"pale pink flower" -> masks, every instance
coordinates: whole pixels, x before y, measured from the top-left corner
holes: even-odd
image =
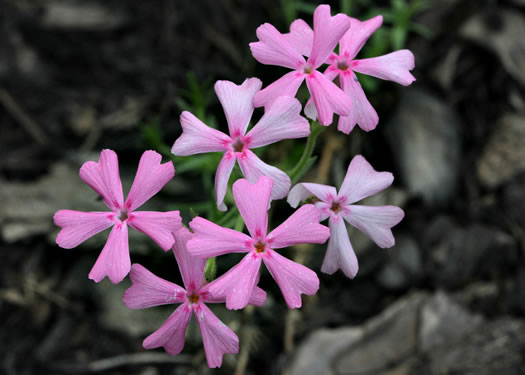
[[[254,100],[254,105],[257,107],[270,105],[278,96],[284,95],[294,97],[303,81],[305,80],[319,115],[319,122],[323,125],[330,125],[333,120],[333,112],[346,117],[351,112],[351,101],[342,90],[323,74],[316,70],[325,63],[341,38],[350,26],[350,19],[342,13],[331,18],[329,5],[319,5],[314,12],[314,30],[311,35],[312,40],[309,46],[301,45],[307,49],[304,54],[310,55],[306,62],[299,48],[294,48],[294,41],[280,33],[275,27],[267,23],[260,26],[257,30],[258,42],[250,43],[252,54],[256,60],[264,64],[281,66],[293,69],[293,71],[288,73],[256,94]],[[298,37],[299,41],[303,40]]]
[[[80,170],[80,178],[93,189],[97,192],[111,211],[107,212],[84,212],[68,210],[60,210],[54,216],[54,223],[62,229],[56,237],[56,242],[61,248],[72,249],[94,235],[112,226],[113,228],[103,249],[89,274],[89,278],[97,282],[108,276],[112,283],[120,283],[129,272],[131,266],[128,243],[128,225],[133,228],[146,234],[152,239],[165,251],[169,250],[173,243],[172,232],[182,226],[179,211],[160,212],[140,211],[135,211],[160,190],[174,175],[175,171],[172,162],[161,164],[161,155],[153,151],[146,151],[141,157],[136,175],[126,201],[124,201],[117,156],[114,151],[106,149],[101,152],[99,162],[89,161],[83,164]]]
[[[379,120],[377,113],[369,102],[354,72],[358,72],[378,78],[393,81],[405,86],[410,85],[415,79],[409,71],[414,68],[414,56],[411,51],[405,49],[393,52],[379,57],[364,59],[354,59],[368,39],[382,24],[382,16],[378,16],[363,22],[351,17],[351,26],[341,39],[339,46],[339,55],[332,53],[327,61],[330,65],[324,73],[331,81],[338,77],[343,91],[352,99],[352,111],[346,116],[341,116],[337,128],[345,134],[349,134],[356,124],[365,131],[374,130]],[[305,21],[298,19],[290,27],[290,33],[283,35],[301,54],[308,56],[310,50],[314,43],[314,32]],[[317,115],[315,99],[313,96],[313,103],[311,98],[305,107],[305,112],[308,117],[315,119]]]
[[[339,192],[336,191],[335,187],[312,183],[300,183],[293,187],[288,196],[288,202],[294,208],[303,200],[313,195],[320,200],[314,204],[319,210],[322,216],[322,220],[329,218],[329,223],[331,234],[321,271],[325,273],[332,274],[340,268],[346,276],[352,278],[358,273],[358,261],[351,245],[344,220],[370,237],[379,247],[384,248],[392,247],[395,242],[391,228],[400,222],[404,216],[403,210],[394,206],[365,206],[352,204],[370,196],[376,194],[391,185],[393,181],[393,175],[388,172],[376,172],[372,167],[362,156],[358,154],[351,162]]]
[[[258,78],[248,78],[240,86],[228,81],[216,81],[215,90],[226,115],[230,136],[209,127],[189,112],[183,112],[181,116],[182,134],[173,145],[172,151],[175,155],[184,156],[209,152],[225,152],[219,164],[215,178],[215,192],[217,207],[222,211],[226,210],[224,199],[227,189],[229,177],[237,160],[245,178],[252,182],[256,182],[260,176],[268,176],[274,180],[274,187],[272,191],[272,199],[280,199],[286,197],[291,185],[290,178],[282,171],[261,161],[251,150],[286,139],[307,137],[310,133],[308,121],[300,116],[301,106],[297,99],[289,97],[280,97],[268,108],[263,116],[255,126],[246,134],[247,129],[254,110],[253,101],[254,95],[260,90],[262,83]]]
[[[196,317],[201,333],[208,366],[212,368],[221,366],[223,355],[227,353],[235,354],[239,351],[238,338],[234,332],[218,319],[205,303],[224,303],[226,296],[209,292],[214,283],[205,284],[204,275],[206,260],[192,257],[187,250],[187,241],[196,236],[186,228],[182,228],[173,234],[175,240],[173,249],[185,288],[158,277],[139,264],[134,264],[131,269],[130,276],[133,285],[124,293],[123,300],[127,307],[131,309],[142,309],[155,306],[179,303],[181,304],[170,316],[162,326],[143,341],[143,348],[148,349],[162,347],[171,355],[178,355],[183,349],[186,329],[192,314]],[[262,306],[266,298],[266,293],[256,286],[249,297],[249,303],[258,306]]]
[[[237,180],[233,185],[233,194],[238,209],[249,231],[249,235],[219,226],[205,219],[197,217],[190,222],[190,226],[197,235],[187,243],[191,254],[201,258],[207,258],[234,252],[247,254],[239,263],[215,281],[209,288],[210,292],[226,296],[226,308],[231,309],[240,309],[245,307],[259,276],[260,262],[264,263],[281,290],[287,304],[291,308],[301,307],[301,294],[314,295],[319,287],[319,280],[315,272],[282,256],[274,250],[302,243],[324,243],[330,235],[328,228],[319,224],[320,212],[312,205],[305,205],[296,211],[283,223],[267,235],[268,210],[273,182],[270,178],[262,176],[255,185],[244,179]]]

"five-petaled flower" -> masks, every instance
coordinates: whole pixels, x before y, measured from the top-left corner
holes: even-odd
[[[341,87],[352,101],[352,111],[346,116],[340,116],[338,129],[345,134],[349,134],[357,123],[364,131],[374,130],[379,120],[377,113],[369,102],[354,72],[358,72],[378,78],[393,81],[405,86],[410,85],[415,79],[409,71],[414,68],[414,56],[411,51],[405,49],[397,51],[378,57],[363,59],[354,59],[368,39],[382,24],[383,16],[377,16],[366,21],[362,22],[354,18],[349,18],[351,22],[350,28],[340,40],[339,49],[339,55],[332,52],[327,61],[330,65],[324,73],[331,81],[338,77]],[[289,33],[283,36],[295,47],[298,52],[307,56],[315,42],[314,32],[305,21],[298,19],[291,24]],[[315,119],[317,115],[315,97],[311,98],[305,106],[305,112],[308,117]]]
[[[215,91],[222,105],[227,119],[229,130],[229,136],[206,125],[189,112],[183,112],[181,116],[182,134],[173,145],[172,152],[176,155],[183,156],[209,152],[225,152],[216,172],[215,183],[215,191],[217,207],[222,211],[226,210],[224,199],[227,189],[229,177],[237,160],[245,178],[252,182],[256,182],[260,176],[270,176],[274,181],[274,187],[272,193],[272,199],[280,199],[286,196],[291,186],[290,178],[282,171],[262,161],[250,150],[286,139],[307,137],[310,133],[310,128],[307,120],[300,116],[301,106],[297,99],[289,97],[280,97],[268,108],[263,116],[259,121],[250,131],[246,133],[254,108],[253,103],[254,96],[260,90],[262,83],[258,78],[248,78],[240,86],[228,81],[217,81],[215,85]]]
[[[346,276],[352,278],[358,273],[358,262],[350,242],[344,220],[364,233],[382,248],[392,247],[396,243],[390,229],[400,222],[404,216],[403,210],[394,206],[370,206],[354,205],[354,203],[383,190],[392,184],[393,180],[392,174],[388,172],[376,172],[368,162],[360,154],[352,159],[339,192],[334,187],[312,183],[300,183],[293,187],[288,196],[288,201],[292,207],[297,207],[298,203],[313,195],[321,201],[314,203],[322,215],[322,220],[329,218],[329,223],[331,234],[321,271],[332,275],[340,268]]]
[[[135,229],[144,233],[152,239],[165,251],[169,250],[173,243],[172,232],[182,227],[179,211],[160,212],[142,211],[135,211],[160,190],[174,175],[175,171],[172,162],[161,164],[161,155],[154,151],[146,151],[141,157],[136,175],[126,201],[124,201],[117,156],[114,151],[105,149],[101,152],[99,162],[90,161],[83,164],[80,170],[80,178],[93,189],[97,192],[111,211],[107,212],[84,212],[68,210],[60,210],[54,216],[54,223],[62,229],[57,236],[56,241],[60,247],[68,249],[75,247],[94,235],[112,226],[113,228],[103,249],[89,274],[89,278],[97,282],[108,276],[112,283],[120,283],[129,272],[131,266],[128,241],[128,225]]]
[[[162,326],[144,340],[143,345],[145,349],[150,349],[162,347],[171,355],[178,355],[183,350],[186,328],[193,314],[196,317],[201,333],[207,361],[209,368],[220,367],[222,363],[222,358],[225,353],[237,353],[239,349],[238,338],[233,331],[220,321],[206,305],[206,303],[223,303],[226,298],[223,294],[213,293],[210,290],[214,283],[204,284],[204,272],[206,260],[192,257],[187,250],[187,241],[196,236],[185,228],[180,228],[174,235],[175,241],[173,249],[185,288],[158,277],[139,264],[134,264],[131,269],[130,276],[133,285],[124,293],[123,300],[127,307],[131,309],[141,309],[156,306],[177,303],[181,304],[170,316]],[[266,298],[266,294],[261,288],[255,287],[249,296],[249,303],[258,306],[262,306]]]
[[[306,53],[309,57],[307,61],[294,45],[291,39],[280,33],[272,24],[263,24],[257,30],[258,42],[249,43],[254,59],[264,64],[281,66],[294,69],[256,94],[254,100],[255,107],[268,106],[279,96],[284,95],[294,97],[303,81],[305,80],[319,115],[319,122],[323,125],[330,125],[333,120],[333,112],[345,117],[351,113],[351,99],[329,79],[317,69],[326,62],[341,38],[350,27],[350,18],[341,13],[331,17],[329,5],[319,5],[314,12],[314,30],[312,36],[312,41]]]
[[[237,180],[233,185],[233,194],[238,209],[248,229],[250,236],[237,231],[221,227],[205,219],[197,217],[190,222],[190,226],[197,235],[188,242],[188,249],[192,255],[202,258],[207,258],[234,252],[248,253],[238,264],[213,282],[213,286],[208,287],[211,293],[226,294],[226,308],[231,309],[241,309],[245,307],[259,276],[260,263],[263,261],[280,288],[289,308],[301,307],[301,294],[314,295],[319,287],[319,280],[315,272],[280,255],[274,250],[302,243],[324,243],[330,235],[329,229],[319,223],[321,216],[319,210],[312,205],[305,205],[296,211],[284,222],[267,235],[268,217],[268,210],[273,181],[263,175],[255,185],[244,179]]]

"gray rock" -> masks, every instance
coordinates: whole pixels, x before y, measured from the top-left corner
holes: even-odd
[[[418,339],[418,315],[421,307],[426,298],[424,294],[414,294],[409,297],[396,303],[365,325],[361,340],[346,348],[335,356],[333,365],[336,374],[346,375],[361,374],[365,373],[374,374],[386,369],[415,352]]]
[[[525,228],[525,175],[517,178],[504,186],[502,199],[503,203],[503,209],[510,222],[518,228]]]
[[[44,10],[41,22],[45,27],[50,28],[73,30],[91,31],[110,30],[120,27],[125,21],[124,14],[116,13],[109,8],[97,3],[86,3],[54,0],[54,1],[44,3]]]
[[[495,228],[476,224],[466,228],[454,228],[443,234],[440,241],[434,243],[430,250],[430,263],[428,267],[437,284],[446,288],[457,288],[465,285],[477,276],[487,275],[497,269],[504,268],[515,261],[516,255],[516,250],[513,238],[509,235]]]
[[[525,267],[522,266],[518,271],[512,282],[510,293],[508,294],[506,303],[509,310],[513,312],[517,312],[521,314],[525,314]]]
[[[408,287],[418,280],[422,273],[422,261],[419,247],[413,238],[407,235],[398,235],[396,238],[396,243],[394,247],[384,250],[387,255],[387,259],[385,264],[379,272],[377,276],[377,280],[383,288],[395,290],[403,289]]]
[[[495,128],[484,149],[477,163],[477,174],[482,184],[489,188],[495,188],[525,170],[525,114],[508,114],[503,117],[495,124]]]
[[[298,348],[295,356],[288,369],[290,375],[324,374],[329,375],[407,375],[418,374],[414,370],[422,357],[432,356],[436,348],[448,347],[476,331],[483,322],[483,318],[469,313],[444,294],[439,292],[433,295],[422,293],[414,293],[397,301],[378,316],[359,327],[343,327],[336,329],[323,329],[313,332]]]
[[[514,10],[495,7],[491,7],[491,12],[482,11],[470,18],[463,26],[460,31],[461,36],[477,43],[483,48],[487,48],[497,55],[507,72],[523,84],[525,84],[525,71],[522,66],[525,66],[525,41],[523,37],[525,34],[525,17],[521,13]]]
[[[466,335],[471,333],[482,324],[483,320],[480,316],[473,315],[465,310],[460,306],[452,302],[451,299],[444,294],[439,292],[428,300],[421,310],[421,318],[419,330],[419,349],[424,352],[429,352],[437,347],[441,345],[452,345]]]
[[[421,196],[427,204],[445,203],[452,195],[456,189],[460,159],[460,143],[458,130],[461,126],[456,114],[451,107],[426,91],[416,88],[408,88],[404,93],[397,112],[389,124],[387,130],[387,135],[394,152],[395,161],[399,170],[402,181],[406,186],[409,194]]]
[[[504,318],[484,324],[482,328],[465,337],[455,345],[442,345],[431,353],[412,374],[449,375],[459,374],[464,375],[517,375],[525,373],[525,360],[523,354],[525,350],[525,323],[509,318]]]

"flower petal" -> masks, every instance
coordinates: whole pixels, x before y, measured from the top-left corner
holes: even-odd
[[[168,181],[172,179],[175,174],[175,170],[171,161],[161,164],[162,156],[154,151],[150,150],[144,152],[140,160],[136,175],[126,201],[125,206],[129,211],[133,211],[142,205],[161,190]]]
[[[182,222],[179,211],[160,212],[138,211],[130,214],[127,222],[129,226],[147,235],[161,247],[165,251],[170,250],[174,242],[172,233],[180,228]]]
[[[195,217],[189,224],[190,228],[198,235],[188,241],[187,248],[192,255],[201,258],[207,258],[221,255],[233,252],[247,252],[251,249],[251,245],[253,241],[249,236],[240,232],[230,229],[221,227],[207,220],[200,217]]]
[[[337,197],[337,192],[335,188],[331,186],[313,183],[299,183],[294,186],[290,191],[288,195],[287,202],[294,208],[296,208],[300,202],[312,196],[312,195],[325,202],[328,202]]]
[[[221,103],[226,117],[231,137],[235,137],[240,135],[244,135],[251,119],[254,110],[253,101],[254,96],[262,88],[262,82],[256,78],[247,78],[241,85],[237,85],[232,82],[223,80],[215,82],[215,92]]]
[[[404,213],[401,208],[393,206],[381,206],[377,207],[365,206],[351,205],[346,207],[350,209],[349,213],[344,215],[344,218],[352,225],[364,233],[374,241],[380,248],[387,248],[391,247],[396,243],[392,233],[391,228],[400,222],[404,218]]]
[[[89,161],[83,164],[80,170],[80,178],[101,196],[108,207],[112,210],[123,208],[123,195],[121,181],[119,175],[119,168],[117,154],[113,151],[105,148],[100,155],[99,162]]]
[[[263,260],[270,273],[280,288],[282,293],[289,308],[298,308],[302,306],[301,294],[313,295],[319,290],[319,280],[315,272],[304,266],[294,262],[282,256],[275,251],[269,250]]]
[[[313,46],[308,61],[313,67],[315,69],[327,61],[328,58],[350,26],[351,22],[349,17],[343,14],[338,14],[333,17],[331,17],[329,5],[319,5],[314,12],[314,21]]]
[[[225,303],[227,296],[225,290],[219,289],[219,292],[216,288],[214,291],[216,293],[210,293],[209,288],[215,284],[216,280],[204,285],[200,290],[201,293],[205,295],[203,302],[208,304],[209,303]],[[265,302],[267,295],[265,291],[257,286],[256,286],[253,289],[249,299],[248,304],[255,306],[263,306]],[[260,273],[259,273],[255,282],[256,285],[258,284],[260,276]]]
[[[310,97],[304,107],[304,112],[307,117],[313,120],[316,120],[317,118],[317,110],[316,110],[314,101],[313,101],[312,97]]]
[[[208,303],[225,303],[227,296],[223,290],[221,295],[215,289],[215,294],[211,294],[209,291],[209,286],[212,285],[213,287],[215,280],[205,285],[200,289],[200,293],[208,293],[203,301],[203,302]],[[257,286],[255,286],[252,292],[248,301],[248,305],[259,306],[257,307],[263,306],[266,300],[267,294],[265,291]],[[256,280],[256,285],[258,282]]]
[[[269,177],[273,180],[273,187],[271,197],[272,200],[284,198],[287,195],[291,185],[291,181],[287,174],[277,168],[276,168],[265,163],[261,160],[251,151],[245,149],[243,155],[238,158],[239,165],[243,174],[249,182],[256,183],[262,175]]]
[[[238,353],[239,349],[239,340],[233,331],[217,318],[213,313],[206,305],[201,303],[195,311],[196,316],[200,329],[208,366],[210,368],[214,368],[221,367],[223,355],[227,353],[234,354]]]
[[[249,299],[248,304],[259,307],[263,306],[266,300],[267,294],[264,290],[257,286],[255,286]]]
[[[393,81],[404,86],[409,85],[416,80],[409,71],[413,69],[415,65],[414,60],[414,56],[412,52],[408,50],[399,50],[386,55],[373,58],[358,60],[354,60],[352,70],[381,79]]]
[[[172,234],[175,241],[173,248],[173,252],[177,261],[178,266],[183,279],[184,284],[187,290],[199,290],[203,282],[206,263],[206,259],[198,258],[192,256],[188,249],[188,241],[198,236],[187,229],[187,228],[183,227]]]
[[[122,281],[130,271],[131,266],[128,241],[128,231],[126,223],[114,225],[106,243],[95,264],[89,274],[89,278],[97,282],[99,282],[107,276],[108,276],[111,282],[116,284]]]
[[[312,97],[310,97],[307,102],[304,108],[304,112],[307,117],[313,120],[316,120],[318,116],[314,101]],[[328,79],[332,81],[339,75],[339,71],[337,68],[333,68],[333,66],[329,66],[325,71],[324,74]]]
[[[175,310],[161,327],[146,338],[143,342],[143,347],[146,349],[152,349],[162,347],[171,355],[177,355],[183,350],[186,329],[192,315],[191,311],[185,303]]]
[[[312,29],[305,21],[301,19],[296,19],[290,26],[290,32],[286,34],[283,34],[284,38],[303,56],[309,56],[311,52],[313,44],[314,34]]]
[[[339,52],[341,56],[346,55],[348,60],[353,60],[366,42],[375,31],[381,26],[383,19],[382,15],[379,15],[363,22],[351,17],[351,24],[350,28],[341,39],[340,44],[340,50]]]
[[[59,246],[66,249],[70,249],[75,247],[94,235],[108,228],[115,223],[111,218],[114,213],[108,212],[85,212],[69,210],[61,210],[54,214],[54,223],[63,229],[57,234],[56,242]]]
[[[130,277],[132,286],[126,290],[123,296],[123,301],[129,309],[142,309],[154,306],[184,302],[186,290],[175,284],[165,280],[155,275],[140,264],[133,264],[131,268]]]
[[[253,57],[262,64],[281,66],[296,69],[301,65],[305,63],[305,59],[301,55],[273,25],[266,23],[258,27],[256,33],[260,41],[256,42],[250,43],[250,47]]]
[[[306,79],[307,86],[313,99],[317,111],[320,124],[326,126],[331,124],[333,120],[333,112],[343,116],[349,115],[351,110],[351,99],[337,86],[323,74],[314,70]]]
[[[286,74],[257,93],[254,98],[254,107],[269,106],[278,96],[284,96],[295,97],[299,88],[303,81],[305,76],[300,72],[295,70]]]
[[[227,135],[206,125],[190,112],[185,111],[180,115],[180,120],[183,132],[173,145],[171,150],[174,155],[181,156],[185,156],[210,152],[218,152],[227,150],[227,144],[231,143],[231,138]]]
[[[346,134],[349,134],[357,123],[363,131],[369,131],[375,129],[379,120],[377,113],[368,100],[356,76],[353,72],[349,71],[345,74],[341,74],[340,79],[341,85],[344,91],[352,101],[352,110],[349,116],[344,116],[340,117],[337,129]]]
[[[329,223],[331,234],[328,244],[326,253],[322,264],[321,271],[328,274],[333,274],[340,268],[346,276],[350,278],[354,278],[358,271],[358,261],[349,239],[348,233],[343,219],[340,217],[335,221],[331,219]]]
[[[241,261],[227,272],[209,284],[208,289],[212,296],[226,296],[226,307],[231,310],[236,310],[244,308],[249,302],[256,284],[259,278],[259,271],[262,258],[251,253],[245,256]]]
[[[300,102],[296,99],[291,97],[281,96],[276,99],[266,110],[264,115],[254,127],[250,131],[247,135],[250,140],[249,147],[254,148],[261,147],[285,139],[289,139],[307,137],[310,133],[310,127],[308,121],[300,115],[302,108]]]
[[[225,211],[228,209],[224,203],[224,198],[226,194],[228,186],[228,181],[232,171],[235,165],[236,158],[232,153],[228,151],[223,156],[218,166],[215,177],[215,194],[216,202],[217,206],[220,211]]]
[[[245,179],[238,179],[233,185],[233,195],[238,209],[247,227],[252,238],[263,237],[267,234],[268,215],[268,211],[273,183],[272,179],[262,175],[255,184]]]
[[[383,190],[392,184],[393,180],[393,175],[389,172],[376,172],[373,168],[362,155],[357,155],[351,161],[339,192],[339,196],[346,196],[346,204],[354,203],[362,199],[375,194]]]
[[[321,215],[318,209],[310,203],[301,207],[297,210],[284,222],[270,233],[267,237],[271,248],[282,248],[298,244],[307,243],[324,243],[330,235],[329,227],[319,224]]]

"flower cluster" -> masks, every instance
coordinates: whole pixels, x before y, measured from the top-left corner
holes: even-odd
[[[263,306],[267,294],[257,286],[262,262],[279,287],[287,306],[292,309],[302,307],[301,294],[312,295],[319,290],[319,279],[314,271],[279,254],[278,249],[305,243],[323,244],[329,239],[321,271],[331,275],[339,269],[351,279],[358,273],[358,262],[350,242],[345,221],[363,232],[382,248],[394,246],[394,239],[391,230],[405,215],[400,208],[392,206],[371,207],[354,204],[391,186],[393,179],[392,173],[376,171],[360,154],[353,158],[338,193],[335,187],[312,183],[300,183],[291,188],[292,182],[286,173],[262,161],[252,150],[286,139],[310,137],[310,122],[301,116],[302,104],[294,97],[304,80],[312,97],[304,107],[306,115],[326,127],[332,123],[334,113],[339,115],[338,129],[347,135],[357,123],[364,131],[375,129],[379,117],[366,98],[354,72],[362,73],[408,85],[415,79],[409,72],[414,66],[414,56],[407,49],[376,58],[356,60],[356,55],[370,36],[382,23],[381,16],[362,22],[342,14],[331,16],[329,5],[321,5],[314,11],[313,30],[303,19],[293,22],[288,33],[282,34],[271,24],[263,24],[256,30],[259,41],[249,44],[254,58],[262,63],[286,67],[293,70],[263,89],[260,79],[248,78],[240,86],[228,81],[216,81],[215,92],[225,112],[229,134],[223,133],[206,125],[189,111],[181,114],[182,135],[174,142],[172,153],[182,156],[211,152],[223,152],[215,177],[215,204],[221,212],[227,209],[224,202],[231,173],[237,161],[244,177],[234,182],[232,188],[234,202],[249,234],[222,227],[202,217],[195,217],[189,224],[190,231],[182,223],[179,211],[162,212],[136,211],[175,175],[172,162],[161,164],[161,154],[147,150],[141,157],[136,176],[126,200],[124,200],[116,152],[103,149],[98,162],[88,161],[80,168],[80,178],[99,194],[110,211],[87,213],[62,209],[55,214],[55,224],[61,228],[55,242],[63,248],[73,248],[94,235],[112,226],[108,239],[89,275],[96,283],[108,276],[111,282],[119,284],[129,273],[132,285],[124,294],[124,303],[132,310],[167,304],[180,304],[162,326],[143,341],[145,349],[161,347],[174,356],[183,350],[186,328],[193,314],[199,326],[209,367],[221,367],[223,353],[238,353],[238,337],[212,313],[206,304],[225,303],[228,309],[242,309],[248,305]],[[140,264],[131,265],[128,242],[128,226],[146,234],[165,251],[173,250],[183,281],[183,287],[157,277]],[[238,264],[210,283],[204,279],[206,260],[229,253],[246,253]],[[293,208],[313,196],[312,204],[303,204],[282,224],[269,232],[268,211],[273,201],[285,198]],[[248,131],[249,124],[255,107],[265,107],[263,117]],[[329,218],[329,228],[319,223]],[[319,69],[324,65],[328,65],[323,73]],[[339,43],[338,55],[333,51]],[[338,76],[340,86],[333,82]]]

